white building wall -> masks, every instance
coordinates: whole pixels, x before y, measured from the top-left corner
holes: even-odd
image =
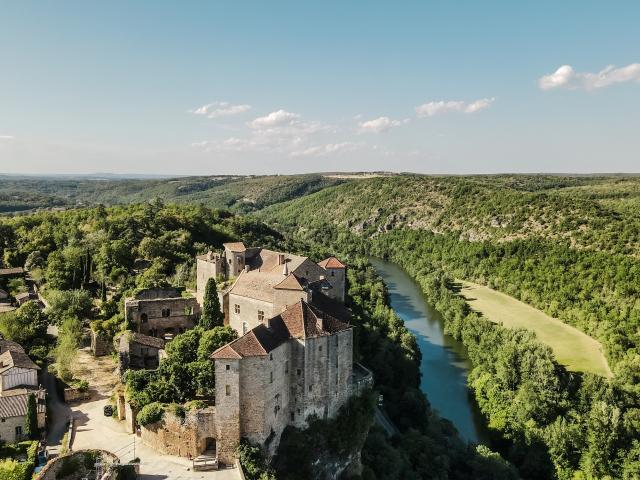
[[[9,389],[24,385],[38,387],[37,370],[17,367],[14,367],[2,373],[1,391],[9,390]]]

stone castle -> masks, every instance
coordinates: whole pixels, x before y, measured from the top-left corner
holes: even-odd
[[[224,244],[223,254],[210,252],[197,258],[197,281],[198,299],[201,303],[208,278],[235,279],[220,295],[226,324],[236,330],[241,337],[213,353],[216,381],[215,415],[218,459],[223,462],[231,461],[241,437],[264,446],[271,452],[275,451],[284,428],[289,425],[304,427],[312,414],[320,418],[333,417],[353,392],[353,332],[349,322],[349,311],[344,307],[346,267],[333,256],[317,264],[305,257],[258,248],[248,248],[239,242]]]

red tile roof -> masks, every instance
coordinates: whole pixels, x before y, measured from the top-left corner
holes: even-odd
[[[210,356],[214,359],[236,359],[246,357],[266,355],[286,341],[293,338],[303,339],[334,334],[352,328],[348,324],[340,321],[301,300],[285,309],[282,313],[269,320],[269,327],[263,324],[257,326],[238,339],[217,350]]]
[[[332,256],[318,263],[318,265],[325,269],[329,268],[338,269],[342,269],[347,267],[335,257],[333,256]]]

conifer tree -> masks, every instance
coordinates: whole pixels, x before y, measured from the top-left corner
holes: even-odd
[[[200,320],[200,324],[206,331],[217,326],[223,326],[223,315],[221,311],[220,303],[218,295],[216,283],[214,278],[210,278],[207,282],[203,302],[203,307]]]
[[[28,398],[26,415],[25,422],[25,434],[29,439],[34,440],[38,438],[37,410],[36,399],[34,394],[30,394]]]

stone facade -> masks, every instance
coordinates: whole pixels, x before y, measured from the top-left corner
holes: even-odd
[[[165,343],[162,339],[133,332],[125,332],[119,336],[118,341],[119,347],[118,351],[119,359],[119,370],[121,377],[128,370],[150,369],[152,370],[158,368],[160,360],[160,353],[164,349]]]
[[[182,298],[176,289],[163,289],[157,288],[143,290],[134,297],[125,300],[125,318],[135,324],[136,331],[145,335],[167,339],[194,327],[200,314],[200,306],[195,298]]]
[[[114,351],[113,340],[107,334],[100,332],[96,332],[91,329],[91,349],[92,353],[96,356],[103,356],[108,355]]]

